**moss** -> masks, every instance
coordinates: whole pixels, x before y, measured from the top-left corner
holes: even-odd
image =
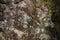
[[[4,23],[3,25],[1,20],[0,23],[0,28],[3,29],[4,29]]]
[[[32,0],[32,1],[34,4],[35,6],[36,4],[36,0]]]
[[[3,5],[1,3],[0,5],[0,11],[1,13],[4,9]]]
[[[7,0],[5,1],[6,3],[7,4],[11,3],[11,0]]]
[[[46,6],[49,10],[52,10],[54,6],[54,4],[50,1],[52,0],[40,0],[40,4],[42,4]]]

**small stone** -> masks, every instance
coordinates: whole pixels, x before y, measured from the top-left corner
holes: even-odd
[[[23,26],[24,28],[28,28],[28,27],[25,23]]]
[[[5,24],[7,21],[8,20],[4,20]]]
[[[10,13],[11,16],[13,16],[13,13]]]
[[[50,25],[49,24],[47,21],[45,24],[46,27]]]
[[[44,32],[45,31],[42,27],[41,31]]]

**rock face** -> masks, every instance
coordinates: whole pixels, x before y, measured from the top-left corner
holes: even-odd
[[[3,20],[4,30],[4,34],[3,32],[5,39],[6,40],[46,40],[44,39],[49,40],[50,38],[50,37],[48,33],[48,30],[47,32],[45,28],[51,26],[52,25],[51,18],[50,19],[51,15],[50,12],[52,11],[48,11],[50,10],[43,4],[45,3],[36,3],[39,2],[36,0],[37,2],[35,2],[36,4],[34,4],[34,2],[35,0],[1,0],[1,2],[0,3],[2,4],[2,8],[0,5],[1,11],[0,15],[2,16],[3,15],[3,17],[2,17],[4,21]],[[39,7],[36,7],[37,4],[40,4],[39,5]],[[4,13],[4,15],[2,14]],[[3,2],[2,3],[2,1],[3,1]],[[45,38],[45,36],[46,36],[46,37]]]

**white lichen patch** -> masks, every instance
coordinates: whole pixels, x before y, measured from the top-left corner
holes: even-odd
[[[36,33],[37,34],[41,32],[41,30],[38,26],[35,31]]]
[[[18,37],[22,38],[23,35],[27,35],[28,34],[17,29],[14,29],[14,31],[18,36]]]
[[[28,28],[28,27],[25,23],[23,26],[24,28]]]
[[[46,27],[50,25],[49,24],[47,21],[45,24]]]
[[[39,38],[42,40],[49,40],[50,38],[50,36],[46,34],[41,34]]]
[[[26,8],[27,6],[25,2],[23,1],[21,2],[20,2],[18,6],[22,8]]]

